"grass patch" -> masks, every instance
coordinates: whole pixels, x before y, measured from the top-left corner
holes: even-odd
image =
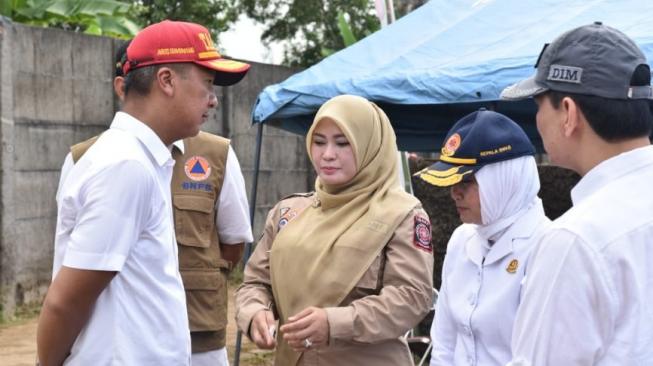
[[[252,343],[247,340],[243,340],[240,357],[240,365],[245,366],[273,366],[274,362],[274,350],[263,350],[259,349]],[[235,351],[233,346],[229,346],[229,356],[235,356]]]
[[[237,288],[243,281],[244,273],[242,261],[240,261],[237,266],[233,269],[231,273],[229,274],[228,281],[229,286],[233,288]]]
[[[274,352],[272,351],[257,350],[253,350],[244,355],[241,355],[241,363],[244,366],[269,366],[273,365],[274,361]]]

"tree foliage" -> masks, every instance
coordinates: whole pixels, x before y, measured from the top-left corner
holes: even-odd
[[[264,24],[265,28],[262,38],[263,43],[279,42],[284,44],[284,63],[291,66],[310,66],[340,49],[348,46],[381,28],[380,23],[375,15],[374,1],[368,0],[239,0],[238,9],[260,23]],[[428,0],[394,0],[394,7],[397,19],[424,4]]]
[[[0,14],[8,17],[17,22],[44,27],[56,27],[79,32],[100,35],[106,35],[123,38],[132,38],[141,27],[158,22],[165,19],[190,21],[201,24],[216,33],[226,31],[239,15],[234,3],[238,0],[190,0],[186,1],[172,0],[16,0],[0,0]]]
[[[0,0],[0,14],[10,18],[14,21],[31,25],[47,27],[54,27],[97,35],[106,35],[123,38],[129,38],[136,34],[140,28],[136,22],[131,18],[131,4],[113,0]]]
[[[208,29],[215,33],[219,33],[228,30],[230,26],[238,18],[238,12],[235,5],[236,0],[188,0],[184,1],[174,0],[140,0],[133,3],[140,5],[136,15],[142,24],[147,25],[155,23],[166,19],[173,20],[180,20],[192,22],[204,25]]]
[[[284,63],[293,66],[309,66],[318,62],[333,50],[338,50],[345,47],[345,41],[341,33],[342,22],[338,20],[339,13],[346,14],[347,22],[354,39],[361,39],[379,29],[380,25],[375,15],[373,2],[368,0],[240,0],[239,8],[252,18],[266,26],[262,38],[263,42],[280,42],[284,44]]]

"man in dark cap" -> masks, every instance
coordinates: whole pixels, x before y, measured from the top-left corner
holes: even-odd
[[[546,150],[552,163],[575,171],[583,177],[571,192],[573,207],[555,222],[536,248],[524,282],[524,294],[516,319],[512,340],[513,366],[566,365],[653,365],[653,313],[650,309],[653,302],[653,196],[649,193],[653,178],[653,151],[649,139],[652,121],[649,101],[653,95],[650,83],[650,70],[643,53],[631,39],[618,30],[597,22],[565,32],[543,50],[538,62],[536,75],[504,90],[501,96],[509,101],[533,96],[538,107],[536,122]]]

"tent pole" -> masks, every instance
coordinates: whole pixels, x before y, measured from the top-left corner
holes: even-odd
[[[396,19],[395,17],[394,2],[393,0],[386,0],[387,2],[387,6],[388,12],[387,10],[388,18],[388,25],[394,23]]]
[[[252,189],[250,197],[250,223],[253,229],[256,209],[255,211],[256,205],[258,180],[260,168],[260,162],[263,132],[263,124],[262,122],[258,124],[256,143],[254,167],[254,172],[252,185]],[[242,333],[239,329],[237,332],[236,339],[234,361],[234,366],[239,366],[239,362],[242,340]],[[252,243],[246,243],[242,262],[243,264],[243,271],[252,251]]]

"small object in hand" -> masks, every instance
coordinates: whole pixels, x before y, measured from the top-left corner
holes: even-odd
[[[270,337],[274,339],[275,337],[276,339],[276,329],[275,325],[271,325],[268,330]]]
[[[306,338],[303,342],[304,347],[308,349],[309,348],[313,345],[312,341],[310,339]]]

